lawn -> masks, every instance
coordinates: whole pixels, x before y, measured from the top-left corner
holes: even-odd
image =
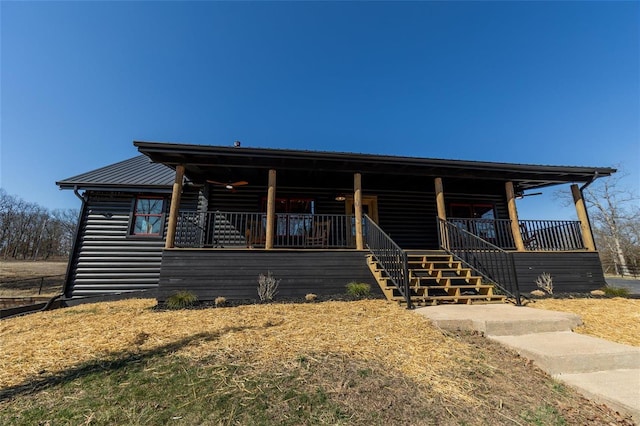
[[[582,319],[584,324],[573,331],[580,333],[587,334],[624,344],[636,346],[640,346],[640,299],[630,299],[617,297],[610,299],[606,298],[598,299],[588,298],[566,299],[542,299],[528,305],[537,308],[568,312],[578,314]]]
[[[154,300],[132,300],[119,302],[90,304],[0,321],[0,424],[292,424],[513,424],[630,424],[628,420],[579,396],[509,351],[477,335],[443,333],[419,315],[382,300],[288,304],[268,304],[194,310],[166,311],[154,310]]]
[[[23,297],[44,296],[51,297],[61,292],[67,265],[67,261],[0,261],[0,297]]]

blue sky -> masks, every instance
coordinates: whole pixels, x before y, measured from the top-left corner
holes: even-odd
[[[0,186],[8,192],[51,208],[79,207],[79,201],[68,191],[59,191],[53,182],[136,155],[132,140],[144,140],[229,145],[240,139],[244,146],[328,150],[523,163],[594,166],[621,166],[631,173],[625,184],[637,191],[640,184],[640,2],[298,2],[5,2],[0,2],[1,43]],[[551,200],[552,189],[542,197],[527,197],[518,204],[523,218],[568,218],[575,214]]]

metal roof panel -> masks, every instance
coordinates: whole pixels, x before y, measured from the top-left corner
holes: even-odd
[[[135,157],[56,182],[61,189],[96,187],[130,186],[143,187],[171,187],[175,178],[175,171],[166,165],[152,162],[144,155],[140,155]]]

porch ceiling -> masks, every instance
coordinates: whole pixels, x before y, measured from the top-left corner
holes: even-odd
[[[173,167],[179,164],[185,165],[186,175],[196,182],[226,173],[233,176],[233,169],[269,169],[299,171],[355,173],[382,175],[402,175],[410,177],[437,177],[470,180],[513,181],[519,190],[527,190],[565,183],[589,181],[595,177],[608,176],[617,170],[610,168],[538,165],[515,164],[459,160],[451,160],[350,153],[254,148],[243,148],[134,141],[134,146],[153,161]]]

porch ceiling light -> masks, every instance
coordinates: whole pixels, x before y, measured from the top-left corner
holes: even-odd
[[[338,201],[344,201],[346,200],[346,196],[343,194],[338,194],[335,196],[335,200]]]

